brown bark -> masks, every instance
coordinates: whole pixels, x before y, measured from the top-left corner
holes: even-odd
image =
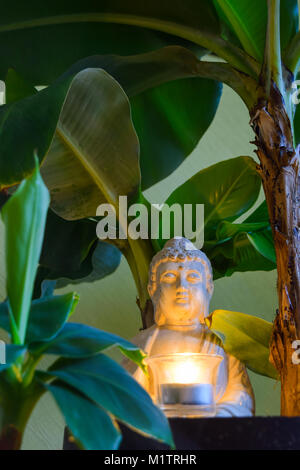
[[[273,331],[270,347],[270,359],[280,374],[281,382],[281,414],[288,416],[300,416],[300,365],[293,364],[292,356],[295,351],[292,347],[292,343],[300,337],[300,186],[299,163],[299,148],[294,148],[290,122],[285,110],[282,98],[275,86],[273,86],[269,100],[262,99],[250,113],[252,126],[256,136],[257,153],[260,163],[257,168],[261,176],[267,204],[276,253],[278,278],[277,287],[279,305],[274,322]]]
[[[136,301],[141,313],[142,322],[142,326],[141,330],[142,330],[146,329],[150,327],[154,324],[154,310],[153,305],[151,299],[147,299],[146,305],[144,309],[141,307],[139,299],[137,297]]]
[[[21,446],[22,436],[22,435],[13,425],[9,426],[3,430],[0,436],[0,450],[19,450]]]

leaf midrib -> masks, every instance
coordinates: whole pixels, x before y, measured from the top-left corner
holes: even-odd
[[[63,130],[60,124],[58,124],[56,129],[56,133],[65,146],[69,148],[69,149],[76,157],[89,175],[103,194],[106,200],[115,207],[117,206],[117,202],[116,198],[112,196],[111,192],[107,186],[103,184],[103,182],[92,165],[88,161],[80,150],[72,140]]]

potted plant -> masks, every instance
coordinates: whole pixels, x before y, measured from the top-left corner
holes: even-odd
[[[205,205],[205,241],[203,249],[212,262],[215,279],[237,271],[277,269],[279,308],[273,325],[264,323],[264,335],[260,334],[261,321],[233,312],[216,312],[212,317],[212,326],[224,341],[224,347],[257,371],[272,377],[280,376],[282,390],[281,411],[283,416],[298,416],[299,401],[295,398],[299,369],[292,357],[295,351],[292,346],[298,338],[299,241],[298,180],[298,113],[295,96],[299,57],[298,9],[296,0],[232,0],[192,1],[179,5],[157,2],[141,6],[136,1],[102,3],[96,7],[88,2],[84,6],[67,2],[58,5],[31,3],[36,7],[23,13],[10,4],[3,13],[0,34],[3,53],[2,76],[5,80],[7,104],[0,109],[0,183],[3,192],[33,171],[32,152],[37,148],[43,178],[52,196],[47,225],[52,231],[75,227],[82,236],[75,247],[66,240],[66,252],[76,251],[82,254],[75,266],[61,266],[57,248],[49,261],[49,246],[55,244],[51,234],[46,235],[35,288],[38,294],[43,279],[69,278],[79,280],[88,275],[102,277],[118,265],[118,251],[126,257],[136,284],[144,328],[153,323],[153,314],[146,287],[149,262],[165,241],[126,238],[109,240],[110,248],[95,238],[97,208],[100,203],[108,203],[115,208],[120,226],[125,230],[131,219],[120,215],[119,196],[127,196],[129,204],[141,203],[149,205],[142,191],[171,174],[192,150],[213,120],[224,82],[239,95],[249,110],[259,164],[252,157],[240,157],[225,161],[201,171],[173,192],[166,202],[170,204],[201,203]],[[251,208],[257,199],[262,182],[266,199],[263,204],[241,223],[233,223]],[[97,255],[105,261],[106,272],[94,270]],[[29,57],[22,54],[22,47],[31,44]],[[36,85],[48,85],[37,93]],[[209,52],[210,61],[200,59]]]

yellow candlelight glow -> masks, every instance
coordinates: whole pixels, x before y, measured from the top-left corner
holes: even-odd
[[[202,369],[193,358],[187,357],[181,357],[178,361],[174,361],[171,365],[169,372],[170,380],[168,380],[168,383],[183,383],[181,384],[201,383],[203,374]]]

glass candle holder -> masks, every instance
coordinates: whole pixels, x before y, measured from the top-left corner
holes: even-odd
[[[168,354],[151,356],[146,359],[149,371],[150,387],[154,400],[157,404],[165,413],[167,417],[201,417],[214,416],[216,413],[216,384],[219,366],[223,358],[223,356],[197,353],[177,353],[173,354]]]

